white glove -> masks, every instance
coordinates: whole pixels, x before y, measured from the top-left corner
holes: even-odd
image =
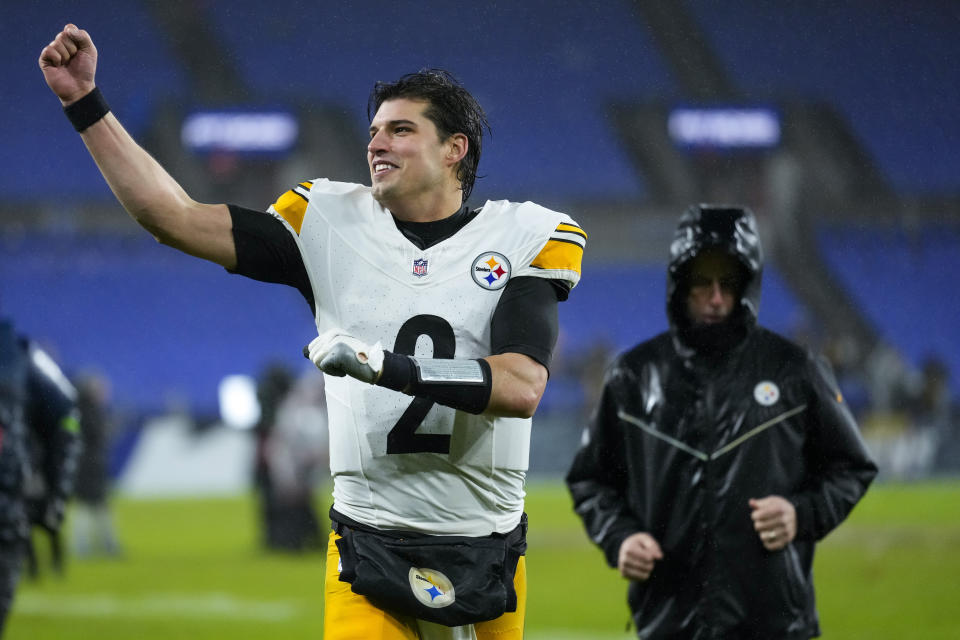
[[[384,352],[379,342],[371,346],[346,333],[340,329],[330,329],[317,337],[304,349],[305,354],[322,372],[339,377],[347,375],[373,385],[379,378],[382,372],[384,359]]]

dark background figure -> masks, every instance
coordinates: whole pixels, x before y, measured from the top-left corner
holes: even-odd
[[[43,484],[42,490],[34,490],[36,523],[53,536],[57,535],[63,520],[65,505],[72,491],[77,459],[81,448],[74,402],[75,391],[55,363],[46,353],[17,334],[9,320],[0,317],[0,635],[11,606],[28,546],[31,526],[26,485],[34,468]]]
[[[607,372],[601,397],[566,480],[577,510],[592,540],[604,551],[607,562],[629,580],[628,600],[640,638],[805,639],[820,635],[812,573],[814,545],[846,517],[878,473],[826,362],[756,323],[763,263],[755,219],[746,208],[691,206],[682,216],[670,249],[667,290],[670,329],[618,356]]]
[[[80,415],[80,431],[83,449],[77,472],[74,506],[71,519],[71,547],[73,555],[80,557],[95,555],[118,556],[121,551],[112,519],[109,503],[110,484],[109,463],[110,436],[113,430],[110,412],[110,383],[104,376],[93,373],[85,373],[76,377],[77,405]]]
[[[256,442],[253,475],[254,487],[259,499],[259,507],[262,546],[270,550],[291,550],[292,544],[287,528],[287,521],[283,503],[275,486],[269,451],[270,444],[277,421],[277,414],[281,404],[293,385],[293,375],[284,364],[271,364],[266,367],[259,378],[257,388],[257,396],[260,407],[260,417],[255,427],[255,436]]]
[[[280,401],[265,449],[274,507],[272,548],[287,551],[315,551],[325,548],[325,537],[320,533],[328,528],[330,522],[324,518],[322,529],[315,503],[315,491],[321,471],[328,469],[328,434],[323,379],[317,372],[309,371],[294,382],[288,393]]]
[[[930,454],[926,469],[921,468],[920,472],[929,470],[935,473],[950,473],[960,469],[960,424],[956,403],[951,392],[949,367],[945,361],[936,355],[930,355],[923,361],[917,387],[909,405],[911,424],[914,432],[924,435],[930,443]]]

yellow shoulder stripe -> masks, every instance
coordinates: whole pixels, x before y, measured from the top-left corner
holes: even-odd
[[[299,234],[302,226],[307,206],[309,202],[309,191],[312,185],[312,182],[303,182],[293,189],[282,194],[272,206],[274,210],[278,214],[291,225],[297,234]]]
[[[580,274],[583,252],[583,248],[580,244],[569,241],[550,239],[532,262],[531,266],[542,269],[557,270],[569,270]]]
[[[576,234],[586,239],[587,235],[582,228],[570,224],[562,223],[557,226],[556,231],[561,232],[567,232]]]

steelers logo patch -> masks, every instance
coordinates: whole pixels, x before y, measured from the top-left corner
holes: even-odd
[[[763,381],[756,385],[754,392],[754,398],[761,406],[770,406],[776,403],[780,397],[780,391],[776,384],[770,381]]]
[[[477,257],[473,262],[471,269],[471,274],[475,282],[484,289],[493,291],[498,290],[505,286],[510,277],[511,271],[510,263],[505,256],[496,252],[486,252]]]
[[[441,608],[451,605],[455,600],[455,592],[451,581],[442,573],[434,569],[413,567],[409,570],[408,578],[412,591],[417,600],[429,608]]]

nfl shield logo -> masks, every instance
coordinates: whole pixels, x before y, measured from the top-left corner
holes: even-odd
[[[428,260],[422,258],[420,259],[415,259],[413,263],[412,274],[420,278],[427,275]]]

